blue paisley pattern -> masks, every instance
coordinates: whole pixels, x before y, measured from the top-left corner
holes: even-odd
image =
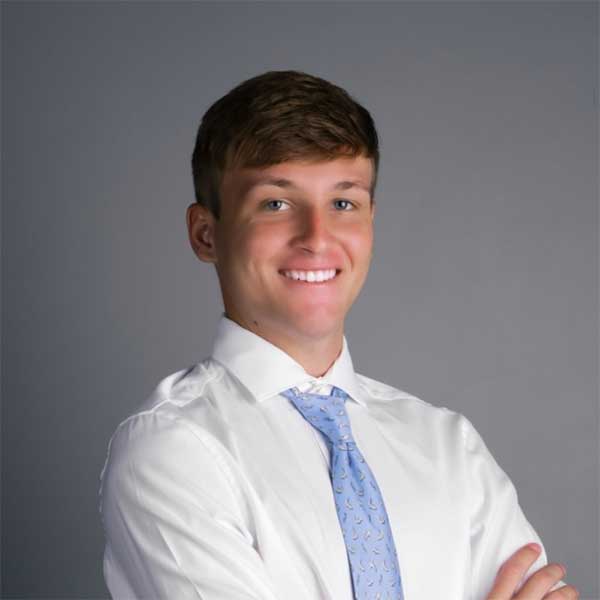
[[[333,385],[330,395],[302,393],[295,387],[281,393],[289,399],[309,423],[323,434],[330,452],[330,472],[336,508],[347,550],[352,577],[354,600],[404,600],[397,554],[382,496],[373,474],[353,438],[345,404],[348,394]]]

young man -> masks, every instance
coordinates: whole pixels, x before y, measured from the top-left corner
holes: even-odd
[[[216,102],[202,118],[192,159],[196,200],[187,210],[189,238],[196,256],[216,267],[225,308],[210,357],[164,379],[144,405],[119,425],[111,440],[100,491],[103,522],[107,540],[104,558],[104,576],[113,597],[221,600],[345,600],[388,599],[424,600],[577,598],[576,590],[559,582],[565,571],[558,565],[547,565],[545,551],[524,545],[541,542],[519,507],[515,490],[469,421],[457,412],[433,406],[395,388],[355,372],[344,332],[344,320],[367,277],[373,246],[374,195],[379,161],[377,134],[370,114],[342,89],[322,79],[294,71],[278,71],[248,79]]]

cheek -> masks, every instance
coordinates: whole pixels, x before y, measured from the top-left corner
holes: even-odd
[[[265,227],[251,227],[246,225],[242,227],[233,227],[221,236],[219,247],[219,275],[222,287],[227,290],[227,294],[229,298],[245,297],[254,301],[260,300],[264,295],[266,287],[272,277],[271,273],[277,265],[277,257],[281,255],[281,244],[284,237],[272,227],[267,232]]]
[[[361,227],[345,236],[345,245],[351,257],[352,261],[356,264],[369,262],[371,257],[373,242],[373,233],[371,227]]]
[[[257,227],[239,234],[236,245],[236,260],[245,264],[251,269],[260,269],[264,264],[274,262],[276,258],[285,244],[285,236],[282,231],[273,227],[269,228]]]

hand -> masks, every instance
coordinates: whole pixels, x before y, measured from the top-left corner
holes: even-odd
[[[489,600],[575,600],[579,599],[579,592],[572,585],[567,585],[553,591],[549,591],[565,574],[566,570],[560,565],[555,563],[547,565],[533,573],[524,583],[516,594],[517,587],[528,570],[538,557],[542,549],[537,545],[526,545],[514,553],[502,566],[499,570],[492,589],[486,600]]]

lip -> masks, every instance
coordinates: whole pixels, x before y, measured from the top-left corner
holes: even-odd
[[[333,269],[337,270],[336,271],[336,276],[342,270],[338,268],[333,266],[325,266],[317,267],[319,266],[307,267],[302,267],[298,266],[296,267],[293,266],[280,269],[279,272],[282,273],[285,271],[325,271]]]
[[[327,269],[288,269],[280,270],[279,273],[283,278],[292,284],[302,284],[307,286],[309,285],[313,287],[324,287],[329,284],[335,283],[342,270],[335,268],[336,273],[334,277],[328,280],[317,282],[318,281],[310,282],[301,280],[297,280],[286,276],[283,271],[304,270],[329,270]],[[331,267],[332,270],[334,267]]]

